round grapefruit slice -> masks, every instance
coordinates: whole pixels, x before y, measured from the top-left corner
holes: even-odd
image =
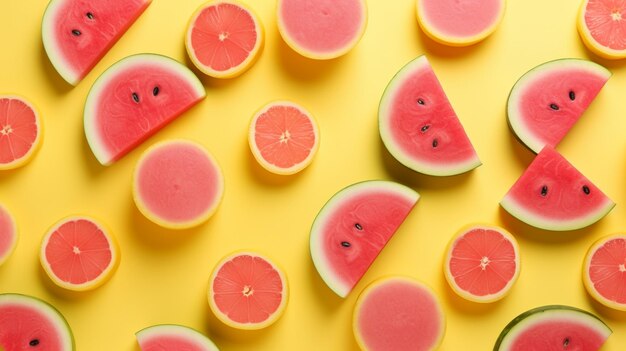
[[[209,280],[208,294],[209,306],[217,318],[226,325],[238,329],[255,330],[264,328],[274,323],[284,312],[288,298],[288,289],[286,276],[277,266],[268,259],[258,254],[250,252],[237,252],[224,258],[218,263]]]
[[[305,57],[318,60],[331,59],[344,55],[356,46],[365,32],[367,21],[367,5],[365,0],[279,0],[277,8],[278,28],[283,40],[295,51]]]
[[[505,10],[505,0],[417,0],[417,16],[420,27],[428,37],[442,44],[452,46],[468,46],[481,41],[493,33],[503,18]]]
[[[598,239],[589,249],[585,258],[583,268],[583,282],[589,294],[599,302],[608,307],[622,311],[626,311],[626,234],[617,234]]]
[[[626,58],[626,3],[622,1],[606,0],[583,0],[579,12],[577,23],[577,28],[580,36],[583,42],[590,51],[601,57],[609,59],[619,59]]]
[[[74,216],[62,220],[50,228],[43,239],[40,251],[40,261],[44,270],[52,281],[57,285],[63,288],[74,291],[85,291],[94,289],[100,286],[110,279],[119,264],[120,252],[116,240],[106,228],[91,218],[80,216]]]
[[[25,99],[21,97],[13,95],[0,95],[0,170],[4,170],[13,169],[24,165],[31,159],[38,149],[42,139],[42,124],[38,113],[33,105]]]
[[[139,345],[142,351],[164,351],[169,350],[192,351],[219,351],[213,342],[201,333],[191,328],[179,325],[167,325],[156,325],[143,329],[135,334]]]
[[[14,220],[8,210],[0,204],[0,266],[4,263],[14,251],[17,244],[18,235],[16,227]]]
[[[172,229],[182,229],[189,228],[199,225],[209,219],[217,209],[223,196],[224,188],[224,182],[221,170],[217,162],[209,152],[201,145],[187,140],[172,140],[158,143],[147,149],[141,157],[135,169],[133,184],[133,197],[137,206],[141,213],[153,222],[161,226]]]
[[[460,296],[473,302],[486,303],[501,299],[508,293],[517,280],[520,270],[520,258],[518,244],[514,237],[504,229],[498,227],[483,225],[474,225],[462,229],[451,241],[446,252],[444,267],[445,277],[453,291]]]
[[[440,344],[445,333],[445,316],[439,300],[432,290],[422,283],[407,277],[390,277],[380,279],[370,284],[361,294],[356,303],[353,316],[353,331],[358,344],[363,351],[385,351],[408,350],[422,351],[435,350]]]
[[[299,105],[286,101],[277,101],[266,105],[254,115],[251,121],[249,131],[249,143],[252,153],[261,166],[273,173],[284,175],[295,174],[309,165],[312,161],[319,146],[319,130],[316,122],[312,115]]]
[[[214,0],[201,5],[192,16],[188,25],[185,43],[188,54],[191,60],[198,69],[207,75],[217,78],[231,78],[239,75],[251,67],[258,57],[263,47],[264,37],[263,27],[257,15],[246,5],[234,0]]]

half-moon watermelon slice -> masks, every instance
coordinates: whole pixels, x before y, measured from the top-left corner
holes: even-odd
[[[44,13],[42,23],[42,39],[45,50],[52,64],[58,72],[68,83],[76,86],[91,70],[136,20],[150,4],[152,0],[101,0],[97,1],[81,0],[51,0]]]
[[[616,204],[553,148],[546,146],[537,156],[500,202],[501,206],[511,214],[527,224],[543,229],[558,231],[573,230],[589,226],[604,217]]]
[[[586,110],[608,80],[613,74],[602,66],[590,61],[579,59],[560,59],[541,64],[527,72],[514,84],[509,96],[507,106],[507,115],[509,126],[521,142],[537,154],[546,145],[554,147],[561,141]]]
[[[446,176],[460,174],[478,167],[481,163],[464,129],[452,107],[426,56],[419,56],[401,69],[392,79],[383,93],[379,107],[379,131],[383,142],[390,153],[401,163],[417,172],[437,176]]]
[[[141,330],[135,334],[141,351],[165,351],[169,350],[192,351],[219,351],[213,342],[201,333],[191,328],[179,325],[155,325]]]
[[[154,54],[140,54],[124,58],[110,67],[96,80],[87,97],[84,112],[84,127],[87,140],[98,161],[104,165],[108,165],[116,161],[177,117],[203,99],[206,94],[203,86],[196,76],[185,66],[168,57]]]
[[[326,203],[314,220],[310,235],[310,251],[313,262],[318,272],[327,285],[340,297],[345,297],[349,294],[408,215],[419,199],[419,194],[406,186],[390,181],[365,181],[348,186],[337,193]]]

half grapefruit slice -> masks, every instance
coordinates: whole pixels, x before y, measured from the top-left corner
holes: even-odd
[[[0,204],[0,266],[4,263],[14,251],[17,244],[18,236],[16,225],[13,218],[6,208]]]
[[[13,95],[0,95],[0,170],[13,169],[24,165],[31,159],[38,149],[42,139],[42,124],[38,113],[33,105],[25,99],[21,97]]]
[[[622,1],[606,0],[583,0],[581,4],[577,21],[577,28],[580,36],[583,42],[590,51],[601,57],[608,59],[621,59],[626,58],[626,2]]]
[[[626,311],[626,234],[621,233],[602,238],[595,242],[589,249],[585,258],[583,268],[583,280],[585,287],[590,295],[599,302],[608,307],[622,311]]]

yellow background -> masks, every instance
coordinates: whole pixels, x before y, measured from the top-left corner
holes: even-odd
[[[12,211],[19,227],[20,241],[14,254],[0,269],[0,292],[18,292],[40,297],[59,308],[72,326],[78,350],[137,350],[134,332],[159,322],[183,324],[207,333],[222,350],[357,350],[351,330],[352,310],[357,296],[369,282],[383,275],[402,274],[415,277],[435,288],[447,315],[447,332],[440,350],[490,350],[502,328],[515,316],[532,307],[549,304],[569,304],[597,313],[614,331],[604,350],[623,350],[626,343],[626,313],[613,312],[592,301],[583,288],[580,269],[587,248],[600,237],[626,229],[626,176],[624,121],[626,70],[623,62],[608,62],[591,55],[584,47],[575,29],[578,0],[515,0],[508,3],[504,20],[493,36],[473,47],[452,49],[435,44],[420,33],[415,16],[415,0],[368,0],[369,18],[366,33],[357,47],[343,58],[320,62],[308,60],[291,51],[280,38],[276,27],[275,0],[246,0],[258,13],[266,30],[266,45],[258,62],[244,75],[226,82],[201,77],[208,93],[205,100],[115,164],[106,168],[97,163],[85,140],[82,122],[83,103],[90,87],[100,73],[121,58],[134,53],[151,52],[168,55],[191,66],[185,52],[183,40],[188,18],[203,0],[156,0],[77,88],[69,87],[52,68],[41,45],[40,23],[46,0],[1,0],[0,5],[0,91],[22,94],[38,105],[45,124],[44,144],[34,159],[22,169],[0,173],[0,201]],[[509,89],[524,72],[540,63],[562,57],[588,58],[607,66],[614,74],[588,111],[557,149],[615,201],[618,207],[596,225],[575,232],[555,233],[534,229],[515,220],[500,208],[498,202],[534,156],[513,137],[506,124],[505,107]],[[421,176],[403,167],[388,155],[377,134],[378,101],[389,79],[405,62],[426,53],[484,164],[466,175],[448,178]],[[344,301],[323,284],[309,258],[309,227],[324,202],[345,185],[368,179],[390,179],[409,185],[422,195],[420,202],[356,288]],[[225,172],[226,194],[216,215],[204,225],[187,231],[164,230],[148,221],[137,211],[131,196],[131,172],[142,151],[157,141],[181,137],[199,141],[214,154]],[[226,330],[211,316],[206,299],[207,278],[218,260],[236,249],[252,249],[266,254],[286,269],[291,289],[290,301],[282,319],[265,331],[250,333]],[[504,226],[516,236],[521,246],[522,271],[517,283],[505,300],[485,306],[464,302],[450,291],[442,274],[442,258],[449,239],[459,228],[473,221]],[[107,284],[88,294],[65,294],[51,287],[38,264],[39,241],[50,225],[69,214],[86,214],[100,219],[111,228],[122,246],[121,267]],[[247,146],[247,129],[250,116],[267,101],[287,98],[303,105],[315,115],[321,128],[321,147],[312,165],[300,174],[288,177],[272,176],[257,165]]]

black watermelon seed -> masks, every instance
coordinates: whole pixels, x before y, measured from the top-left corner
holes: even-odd
[[[433,139],[432,146],[433,148],[437,148],[438,146],[438,141],[437,139]]]
[[[75,36],[80,36],[82,34],[79,30],[75,29],[74,29],[70,32]]]
[[[574,91],[570,91],[569,94],[569,96],[570,100],[574,101],[575,99],[575,95]]]
[[[419,98],[418,100],[417,98],[417,103],[420,105],[425,105],[425,101],[423,99]]]
[[[140,99],[139,101],[139,97],[138,94],[133,92],[132,95],[133,100],[137,103],[139,103]]]
[[[354,225],[357,230],[363,230],[362,224],[361,226],[359,223],[355,223],[355,225]]]
[[[563,341],[563,346],[566,347],[569,345],[570,341],[570,339],[569,338],[565,338]]]
[[[350,243],[346,241],[342,241],[341,244],[342,246],[347,248],[351,246],[351,244]]]
[[[582,189],[585,194],[588,195],[590,194],[590,190],[588,186],[584,185],[583,185]]]
[[[559,110],[559,106],[553,103],[551,105],[550,103],[550,108],[556,111]]]
[[[87,12],[86,15],[89,19],[94,19],[94,15],[90,12]]]
[[[154,96],[157,96],[159,93],[159,87],[157,86],[155,86],[152,93],[153,93]]]
[[[34,347],[35,346],[39,345],[40,341],[38,339],[34,339],[30,341],[29,344],[29,345]]]
[[[543,187],[542,185],[541,192],[541,196],[545,196],[544,197],[547,195],[548,191],[548,188],[545,184]]]
[[[430,125],[425,125],[421,128],[421,132],[426,132],[430,127]]]

